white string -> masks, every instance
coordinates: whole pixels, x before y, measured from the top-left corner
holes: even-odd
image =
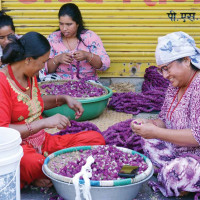
[[[94,158],[91,156],[89,156],[86,161],[86,164],[83,166],[82,167],[80,172],[74,175],[73,179],[72,179],[75,189],[75,191],[76,195],[75,200],[81,200],[80,191],[81,189],[83,193],[83,197],[86,199],[84,200],[92,200],[92,198],[90,192],[90,178],[92,177],[92,173],[91,164],[94,163]],[[84,183],[81,188],[81,185],[79,184],[79,180],[81,176],[82,176],[85,183]]]

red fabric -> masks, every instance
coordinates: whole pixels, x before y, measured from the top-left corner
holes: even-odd
[[[25,124],[26,121],[30,122],[42,118],[41,114],[43,111],[43,101],[41,97],[40,91],[38,88],[36,77],[33,79],[32,94],[32,98],[25,94],[20,90],[13,84],[13,81],[6,77],[5,73],[0,72],[0,114],[1,112],[0,119],[0,126],[7,127],[12,123],[13,124]]]
[[[74,134],[67,134],[62,136],[58,135],[50,135],[46,133],[46,137],[45,141],[43,145],[43,153],[47,153],[50,154],[54,152],[65,148],[77,146],[81,146],[100,145],[105,145],[105,141],[102,135],[99,133],[95,131],[85,131]],[[22,158],[20,165],[21,169],[20,168],[21,189],[25,184],[29,184],[32,182],[36,179],[44,178],[45,177],[42,171],[42,167],[45,157],[34,150],[32,146],[28,145],[22,145],[22,146],[24,150],[24,155]]]
[[[95,131],[84,131],[74,134],[68,134],[60,136],[61,135],[52,135],[46,134],[46,137],[45,142],[44,142],[42,151],[47,153],[50,154],[61,149],[66,148],[77,146],[82,146],[101,145],[105,145],[105,141],[102,135],[99,133]]]
[[[36,152],[36,150],[30,145],[22,145],[24,153],[20,163],[20,184],[22,189],[26,184],[30,184],[31,183],[35,180],[41,178],[45,178],[45,176],[42,171],[42,167],[45,157],[42,155]]]

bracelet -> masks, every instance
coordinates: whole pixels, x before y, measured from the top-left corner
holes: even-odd
[[[33,135],[33,130],[30,123],[27,122],[26,125],[29,132],[29,136]]]
[[[152,120],[152,124],[155,124],[153,125],[158,126],[155,120]]]
[[[90,63],[93,59],[94,55],[95,54],[91,53],[92,54],[90,60],[88,62]]]
[[[52,62],[53,62],[54,65],[58,65],[57,64],[54,59],[56,57],[54,57]]]
[[[58,107],[59,106],[58,101],[58,96],[56,94],[56,107]]]

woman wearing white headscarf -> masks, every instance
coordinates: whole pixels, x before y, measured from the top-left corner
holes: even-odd
[[[158,119],[152,120],[136,119],[131,124],[132,130],[143,138],[143,149],[145,153],[152,161],[158,170],[158,182],[151,182],[150,184],[155,191],[161,191],[163,195],[167,197],[172,196],[178,196],[183,192],[200,192],[200,50],[196,47],[194,39],[184,32],[175,32],[159,38],[155,54],[158,67],[158,72],[162,74],[164,78],[168,79],[170,83],[161,112],[159,114]]]

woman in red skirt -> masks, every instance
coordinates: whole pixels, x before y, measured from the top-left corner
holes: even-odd
[[[46,61],[48,60],[50,47],[48,40],[41,34],[34,32],[30,32],[18,39],[12,35],[12,42],[5,47],[1,61],[2,60],[3,64],[9,64],[0,71],[0,126],[13,128],[20,132],[22,139],[22,145],[24,152],[20,165],[21,175],[21,188],[25,185],[33,183],[34,185],[43,187],[52,185],[50,181],[42,172],[42,166],[45,158],[44,153],[51,153],[64,148],[76,146],[91,145],[104,145],[105,143],[104,139],[101,134],[95,131],[86,131],[73,134],[69,134],[61,136],[57,135],[53,136],[45,132],[45,128],[54,128],[63,129],[70,125],[69,119],[63,115],[57,114],[51,117],[43,119],[41,115],[44,109],[49,109],[66,103],[70,108],[74,110],[76,114],[76,118],[79,118],[83,114],[83,109],[80,102],[67,95],[43,95],[42,98],[37,83],[36,74],[43,68]]]

